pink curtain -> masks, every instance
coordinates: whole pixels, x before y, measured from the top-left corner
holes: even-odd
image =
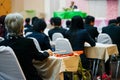
[[[112,19],[117,17],[118,13],[118,0],[107,0],[107,16],[106,14],[107,18],[108,19]]]

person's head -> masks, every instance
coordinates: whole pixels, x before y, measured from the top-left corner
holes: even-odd
[[[78,9],[78,8],[75,4],[74,9]]]
[[[71,1],[71,5],[74,5],[74,1]]]
[[[32,22],[31,22],[33,26],[34,22],[35,21],[39,18],[35,16],[33,17],[32,18]]]
[[[88,15],[85,19],[85,24],[88,24],[94,26],[95,18],[92,16]]]
[[[23,34],[23,24],[24,20],[22,15],[18,13],[10,13],[12,14],[8,14],[5,19],[5,26],[9,35],[13,36],[17,36]]]
[[[54,21],[53,23],[54,17],[53,17],[51,18],[50,19],[50,24],[53,25]]]
[[[3,25],[4,25],[4,23],[6,15],[2,15],[1,17],[0,15],[0,24]]]
[[[61,18],[59,17],[54,17],[53,21],[53,25],[56,27],[61,26]]]
[[[34,30],[38,32],[43,32],[44,30],[47,26],[46,22],[42,19],[39,19],[35,21],[33,27]]]
[[[26,24],[29,24],[30,22],[30,18],[26,18],[25,21]]]
[[[117,17],[118,26],[120,26],[120,16]]]
[[[66,26],[69,28],[71,24],[71,21],[69,20],[66,21]]]
[[[75,16],[73,17],[72,17],[70,30],[74,30],[83,29],[84,28],[84,24],[83,20],[81,16]]]
[[[111,19],[108,21],[108,25],[114,24],[117,25],[117,20],[115,19]]]

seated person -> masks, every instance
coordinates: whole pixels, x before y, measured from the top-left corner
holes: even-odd
[[[67,30],[63,28],[62,29],[61,22],[61,18],[57,17],[54,17],[52,20],[51,24],[55,27],[51,29],[48,31],[48,34],[51,40],[52,40],[52,36],[53,34],[59,32],[57,33],[61,33],[65,38],[65,33]]]
[[[85,23],[84,28],[88,31],[92,38],[96,41],[97,36],[98,38],[99,32],[97,31],[97,27],[94,26],[95,22],[95,17],[88,15],[85,19]]]
[[[6,34],[6,30],[4,22],[6,15],[2,15],[1,17],[0,15],[0,37],[1,37],[5,38]]]
[[[84,29],[84,25],[82,17],[78,16],[74,16],[71,21],[71,25],[70,29],[66,32],[66,36],[69,40],[72,46],[74,52],[75,51],[81,51],[81,49],[84,53],[84,46],[85,42],[88,42],[91,46],[95,46],[95,42],[93,38],[92,40],[92,38],[86,29]],[[88,69],[90,69],[89,62],[85,55],[86,54],[81,54],[80,56],[83,67],[83,68]]]
[[[17,13],[10,13],[12,14],[8,14],[5,19],[5,25],[7,29],[8,34],[7,39],[6,39],[0,43],[0,46],[8,46],[12,48],[15,53],[15,55],[16,55],[22,69],[26,78],[26,80],[42,80],[42,79],[39,75],[38,77],[38,73],[37,71],[33,65],[32,61],[33,59],[37,60],[41,60],[41,61],[47,58],[51,55],[53,55],[52,51],[51,50],[47,50],[42,52],[39,52],[36,48],[34,43],[32,39],[28,39],[23,37],[23,21],[24,23],[23,16],[21,14]]]
[[[72,1],[71,2],[70,8],[74,10],[75,9],[78,7],[74,4],[76,2]]]
[[[24,31],[25,35],[27,32],[31,32],[32,30],[32,26],[30,24],[30,18],[26,18],[25,20]]]
[[[43,31],[45,30],[46,26],[47,26],[45,21],[42,19],[39,19],[35,20],[33,24],[33,28],[32,33],[31,33],[25,36],[27,37],[31,37],[35,38],[38,42],[41,48],[41,50],[44,50],[51,49],[49,38]]]

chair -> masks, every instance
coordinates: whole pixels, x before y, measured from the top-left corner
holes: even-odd
[[[52,36],[52,41],[54,41],[58,38],[64,38],[62,34],[60,33],[54,33]]]
[[[73,51],[72,47],[68,39],[64,38],[57,38],[55,41],[55,51],[57,51],[57,53],[62,54],[66,54],[74,52]]]
[[[99,43],[108,44],[112,44],[112,40],[108,34],[104,33],[100,33],[98,36],[97,41]]]
[[[120,64],[120,58],[118,57],[116,70],[115,75],[116,80],[117,80],[119,70]]]
[[[9,47],[4,46],[0,46],[0,80],[26,80],[26,79],[21,68],[21,66],[20,66],[15,54],[11,48]]]

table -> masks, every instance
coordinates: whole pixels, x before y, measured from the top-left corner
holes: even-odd
[[[105,62],[109,59],[109,55],[115,54],[118,55],[118,50],[116,45],[114,44],[106,44],[96,43],[96,46],[95,47],[91,47],[88,43],[85,43],[85,53],[87,57],[88,58],[97,59],[96,68],[95,67],[95,62],[96,60],[93,61],[93,71],[92,69],[93,73],[92,74],[95,74],[95,78],[98,70],[99,61],[101,60],[105,60]],[[94,72],[95,72],[96,73],[94,73]]]
[[[64,80],[63,73],[63,72],[67,72],[65,71],[70,72],[76,72],[78,68],[79,60],[79,56],[74,56],[60,57],[50,56],[49,58],[43,61],[33,61],[34,65],[40,74],[40,75],[43,79],[44,80]]]
[[[88,58],[93,58],[94,59],[95,58],[105,60],[105,62],[109,59],[109,55],[115,54],[118,55],[119,51],[118,53],[117,45],[115,44],[106,44],[96,43],[96,46],[95,47],[91,47],[90,45],[86,43],[85,46],[85,53]]]
[[[87,13],[80,11],[57,11],[53,13],[54,18],[55,17],[59,17],[63,19],[70,19],[74,16],[77,15],[82,16],[80,17],[85,18],[87,15]]]

